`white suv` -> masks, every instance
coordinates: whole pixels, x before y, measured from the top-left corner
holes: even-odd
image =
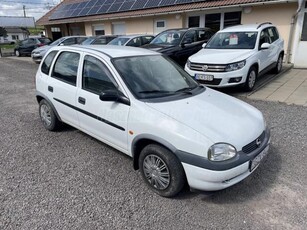
[[[263,24],[243,25],[235,26],[224,29],[216,33],[208,43],[203,45],[203,49],[189,58],[185,66],[185,70],[199,82],[212,87],[224,87],[242,85],[247,91],[251,91],[254,87],[258,76],[272,69],[277,73],[281,71],[284,53],[284,41],[280,38],[276,27],[269,23],[261,23]]]
[[[158,53],[140,48],[109,46],[58,46],[50,50],[41,63],[36,76],[37,100],[39,104],[39,113],[44,127],[49,130],[55,130],[64,122],[86,133],[132,157],[134,169],[140,169],[143,178],[148,186],[161,196],[170,197],[180,192],[186,181],[192,189],[201,190],[218,190],[226,188],[244,179],[256,169],[262,159],[268,152],[270,135],[262,115],[257,109],[239,100],[205,87],[197,83],[183,70],[167,58]]]

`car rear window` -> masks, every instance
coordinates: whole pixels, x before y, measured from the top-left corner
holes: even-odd
[[[53,51],[49,53],[44,60],[41,67],[41,72],[42,72],[47,75],[49,75],[50,68],[54,58],[56,55],[58,51]]]

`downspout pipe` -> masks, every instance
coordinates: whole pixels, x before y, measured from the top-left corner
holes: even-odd
[[[305,0],[298,0],[298,8],[296,12],[291,18],[290,30],[288,43],[287,50],[287,56],[286,61],[287,63],[291,63],[290,58],[291,60],[292,50],[292,46],[294,34],[294,29],[297,19],[297,17],[300,11],[301,11],[302,5],[304,1]]]

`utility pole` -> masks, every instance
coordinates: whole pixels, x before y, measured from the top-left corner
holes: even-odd
[[[26,6],[24,5],[23,4],[23,9],[24,17],[26,17],[26,11],[25,10]]]

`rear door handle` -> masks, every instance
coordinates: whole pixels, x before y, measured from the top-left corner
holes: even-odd
[[[52,86],[48,86],[48,91],[53,92],[53,87]]]
[[[86,101],[86,99],[82,97],[79,97],[78,100],[79,103],[85,105]]]

